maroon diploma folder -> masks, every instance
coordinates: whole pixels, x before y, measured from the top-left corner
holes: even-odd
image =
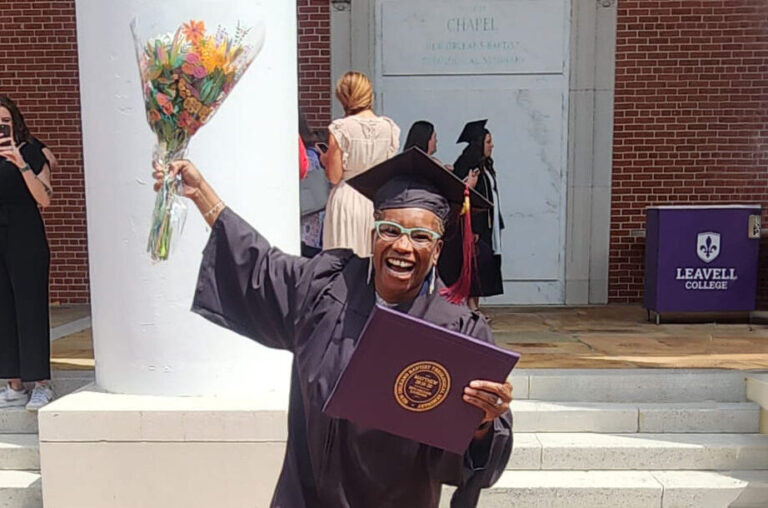
[[[472,379],[480,379],[504,382],[519,358],[518,354],[510,352],[460,333],[452,331],[402,313],[376,305],[364,328],[355,350],[324,408],[324,412],[331,417],[346,419],[364,426],[381,430],[459,454],[464,454],[483,416],[484,412],[462,399],[464,389]]]

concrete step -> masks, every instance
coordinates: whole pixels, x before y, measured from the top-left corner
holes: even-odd
[[[768,504],[768,472],[758,471],[705,472],[697,471],[611,471],[596,470],[590,471],[506,471],[494,486],[482,492],[478,508],[616,508],[765,508]],[[452,488],[445,488],[440,507],[448,507]]]
[[[701,402],[705,401],[728,402],[745,402],[745,383],[748,372],[712,369],[614,369],[514,369],[510,377],[514,388],[515,399],[526,399],[546,401],[613,402],[625,403],[630,402]]]
[[[62,396],[70,393],[90,383],[94,382],[95,378],[93,370],[84,370],[82,371],[54,371],[52,374],[51,384],[57,396]],[[0,386],[4,386],[8,380],[0,378]]]
[[[0,410],[0,436],[7,434],[37,434],[38,430],[37,413],[28,411],[23,408],[9,408]]]
[[[27,411],[23,408],[11,408],[0,410],[0,434],[29,434],[38,432],[37,419],[37,413]],[[68,394],[94,381],[94,376],[92,371],[58,371],[53,373],[51,384],[57,398]],[[0,379],[0,386],[5,386],[6,380]]]
[[[42,508],[43,504],[42,499],[41,478],[39,473],[23,471],[0,471],[0,508]]]
[[[749,402],[735,403],[710,402],[664,403],[555,402],[528,400],[514,400],[511,405],[515,432],[559,432],[662,433],[666,432],[685,433],[759,433],[760,408],[757,404]]]
[[[507,466],[511,470],[668,470],[768,470],[768,435],[758,434],[610,434],[588,433],[516,433],[513,451]]]
[[[36,471],[40,469],[38,438],[36,434],[6,434],[0,436],[0,470]]]

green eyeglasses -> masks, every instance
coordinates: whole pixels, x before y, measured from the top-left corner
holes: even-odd
[[[430,229],[418,227],[414,228],[406,228],[397,223],[388,221],[375,221],[374,226],[378,236],[383,240],[389,242],[393,242],[400,238],[403,234],[407,235],[411,241],[416,246],[423,247],[430,246],[436,242],[442,235]]]

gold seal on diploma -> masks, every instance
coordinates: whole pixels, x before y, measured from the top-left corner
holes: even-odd
[[[436,362],[428,361],[420,361],[412,364],[403,369],[396,379],[394,387],[394,396],[400,406],[410,411],[419,412],[429,411],[437,407],[445,400],[450,388],[450,376],[446,368]]]

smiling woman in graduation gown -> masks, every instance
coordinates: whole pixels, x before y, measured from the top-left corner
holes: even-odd
[[[512,447],[511,415],[508,410],[511,393],[495,400],[504,402],[496,417],[486,423],[482,438],[476,438],[463,456],[325,415],[322,409],[350,357],[364,325],[381,292],[374,288],[374,279],[369,276],[369,260],[356,257],[351,250],[330,250],[310,259],[288,255],[271,246],[265,238],[215,197],[195,200],[201,210],[221,208],[205,248],[192,310],[210,320],[269,347],[291,351],[294,355],[288,419],[288,439],[284,463],[271,506],[282,508],[341,508],[348,507],[437,508],[443,483],[457,486],[450,505],[455,508],[475,507],[481,490],[496,481],[504,469]],[[416,290],[415,298],[395,306],[402,312],[489,342],[493,340],[487,322],[463,305],[450,305],[437,291],[429,292],[427,279]],[[393,192],[383,198],[393,208],[448,206],[433,187],[427,184]],[[382,164],[384,171],[367,173],[369,182],[415,163],[408,152]],[[420,152],[418,164],[427,161],[443,174],[449,174]],[[371,196],[379,209],[388,207],[381,197]],[[189,182],[183,174],[187,188],[205,183]],[[444,285],[436,280],[438,291]],[[366,194],[364,186],[357,189]]]

